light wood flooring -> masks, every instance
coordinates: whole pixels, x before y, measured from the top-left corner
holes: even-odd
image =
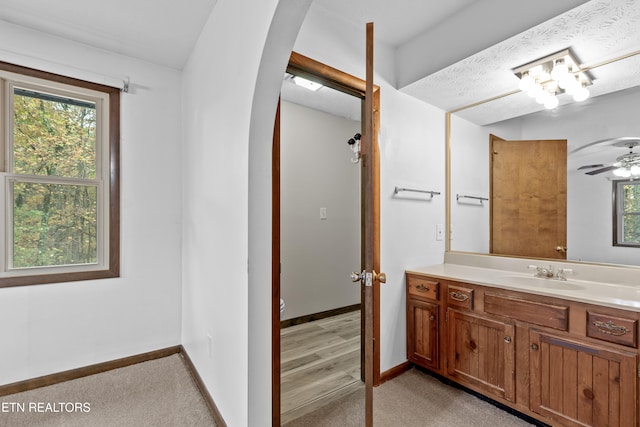
[[[287,328],[281,330],[281,420],[282,424],[308,413],[330,402],[341,398],[363,386],[360,377],[360,310]]]

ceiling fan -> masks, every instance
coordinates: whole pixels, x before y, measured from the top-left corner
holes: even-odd
[[[615,162],[607,165],[603,164],[583,165],[577,170],[594,169],[586,172],[587,175],[595,175],[610,171],[612,171],[616,176],[624,178],[640,178],[640,153],[634,153],[634,148],[640,145],[640,138],[629,137],[614,139],[611,146],[620,147],[625,147],[629,149],[628,153],[618,156]],[[598,144],[605,141],[597,141]]]

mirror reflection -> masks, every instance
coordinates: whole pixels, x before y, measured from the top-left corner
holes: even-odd
[[[423,86],[421,90],[439,88],[451,94],[449,139],[450,163],[449,249],[454,251],[633,265],[640,262],[640,173],[640,122],[637,115],[640,102],[640,32],[635,30],[640,20],[640,3],[599,1],[595,0],[549,20],[454,65]],[[526,148],[529,144],[545,142],[549,148]],[[550,141],[558,141],[564,148],[552,152]],[[519,150],[507,160],[507,147]],[[548,242],[540,238],[544,233],[552,235]],[[508,196],[505,187],[513,190]]]
[[[490,134],[509,140],[566,140],[566,244],[559,235],[556,246],[566,247],[566,259],[572,260],[637,265],[640,255],[640,248],[634,246],[632,237],[630,245],[615,245],[615,219],[612,198],[616,180],[633,178],[620,176],[620,159],[639,150],[636,146],[640,136],[640,122],[637,115],[640,102],[640,88],[636,87],[596,97],[580,104],[567,104],[561,109],[539,112],[480,127],[456,115],[451,118],[451,195],[464,194],[495,199],[499,195],[491,191],[491,167]],[[485,253],[501,253],[492,250],[492,200],[480,203],[470,199],[463,200],[452,197],[451,216],[451,250]],[[541,209],[536,212],[547,225],[535,225],[542,228],[552,227],[553,222],[563,221],[562,215],[555,217],[552,211]],[[527,247],[536,246],[538,239],[538,229],[532,228],[529,236],[521,236],[521,243]],[[536,166],[543,169],[543,175],[552,176],[557,170],[552,156],[547,163]],[[555,190],[551,182],[542,187],[542,196]],[[508,255],[522,255],[547,258],[559,258],[551,255],[502,253]],[[533,163],[540,157],[526,159],[526,153],[522,159],[525,163]],[[519,206],[513,206],[512,216],[519,215]],[[514,173],[511,181],[517,181],[523,177]],[[524,193],[524,197],[539,197]]]

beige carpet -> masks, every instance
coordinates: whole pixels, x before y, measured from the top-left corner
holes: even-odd
[[[63,427],[120,427],[169,426],[210,427],[215,425],[204,400],[195,385],[180,355],[167,357],[22,393],[0,397],[0,426],[5,427]]]
[[[522,427],[533,425],[463,391],[443,384],[436,379],[417,370],[413,369],[374,389],[374,426],[383,427]],[[339,427],[364,425],[364,389],[347,397],[290,422],[285,427]]]
[[[181,357],[175,355],[116,370],[0,398],[0,426],[5,427],[129,427],[161,426],[210,427],[215,424]],[[445,385],[432,377],[417,370],[413,369],[374,390],[374,426],[379,427],[467,427],[524,427],[530,424],[463,391]],[[340,427],[364,425],[364,389],[360,390],[302,417],[287,423],[285,427]]]

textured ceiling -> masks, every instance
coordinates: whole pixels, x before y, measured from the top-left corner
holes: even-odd
[[[640,0],[593,0],[456,63],[401,89],[402,91],[443,109],[449,111],[511,92],[518,89],[518,80],[511,71],[515,67],[569,47],[573,49],[582,64],[587,66],[640,50]],[[459,112],[458,115],[474,123],[484,125],[545,109],[522,92]],[[592,97],[640,85],[640,54],[619,62],[593,69],[594,83],[589,87]],[[567,95],[560,95],[560,104],[574,101]]]

